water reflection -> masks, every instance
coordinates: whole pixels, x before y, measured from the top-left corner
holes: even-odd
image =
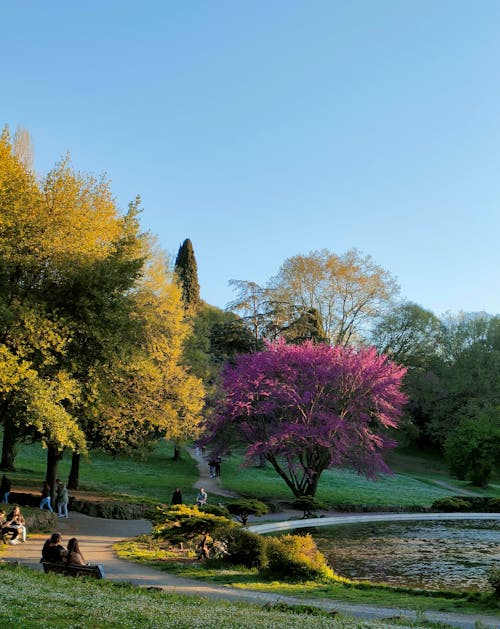
[[[320,550],[325,554],[336,573],[355,579],[437,589],[441,587],[460,590],[475,588],[484,590],[488,588],[486,573],[491,566],[500,561],[500,522],[487,521],[430,522],[404,522],[352,525],[332,527],[319,527],[311,530]]]

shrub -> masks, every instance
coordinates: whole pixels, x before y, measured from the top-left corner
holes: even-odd
[[[244,566],[248,568],[260,568],[266,564],[266,546],[267,538],[257,535],[237,526],[231,526],[217,532],[217,536],[219,540],[225,543],[227,554],[226,558],[230,563]]]
[[[500,512],[500,498],[487,498],[486,501],[486,505],[485,510],[488,512],[495,513]]]
[[[434,501],[432,505],[432,509],[436,511],[449,512],[464,512],[471,511],[471,502],[464,498],[460,497],[453,496],[440,499]]]
[[[327,505],[319,501],[312,497],[308,496],[304,496],[297,498],[293,501],[292,506],[295,508],[303,511],[303,517],[305,518],[312,517],[314,511],[319,510],[325,510],[328,508]]]
[[[223,506],[217,505],[212,505],[208,504],[200,507],[200,511],[204,513],[208,513],[214,515],[229,518],[230,516],[228,509]]]
[[[267,560],[262,572],[267,576],[278,578],[297,580],[311,580],[323,578],[331,578],[335,575],[328,565],[325,557],[318,549],[310,534],[304,536],[292,535],[285,535],[278,538],[270,537],[266,538],[266,552]]]
[[[158,508],[158,513],[152,535],[155,538],[165,540],[175,544],[188,542],[201,535],[211,534],[216,530],[233,524],[231,520],[227,518],[203,512],[196,506],[176,505],[170,509]]]
[[[267,505],[259,500],[255,499],[242,499],[240,500],[235,500],[228,502],[226,506],[229,513],[239,519],[243,525],[246,525],[250,515],[259,516],[265,515],[270,511]]]
[[[488,580],[490,584],[493,588],[495,596],[500,598],[500,567],[494,566],[488,571]]]

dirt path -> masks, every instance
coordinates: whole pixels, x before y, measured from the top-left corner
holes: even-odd
[[[328,600],[307,600],[273,594],[240,590],[227,586],[212,585],[193,580],[180,578],[151,568],[118,559],[112,547],[117,541],[150,532],[150,524],[147,520],[126,521],[95,518],[72,512],[69,518],[59,520],[64,543],[72,536],[78,537],[86,559],[90,562],[103,564],[106,578],[112,581],[126,581],[138,586],[159,588],[165,591],[235,601],[244,601],[263,605],[269,602],[284,602],[291,605],[298,604],[307,604],[331,610],[333,609],[365,619],[388,619],[397,616],[416,619],[415,612],[392,608],[349,604]],[[41,549],[46,536],[40,535],[29,535],[27,544],[5,546],[2,560],[17,561],[38,570],[42,569],[39,561]],[[473,629],[480,622],[481,626],[499,628],[500,618],[433,612],[426,612],[425,617],[436,622],[441,622],[465,629]]]

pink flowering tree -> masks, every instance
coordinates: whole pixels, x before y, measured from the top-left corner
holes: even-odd
[[[397,427],[400,414],[406,399],[400,388],[405,371],[372,348],[358,350],[321,344],[288,345],[280,341],[268,345],[264,351],[239,356],[235,363],[227,366],[223,375],[224,395],[207,440],[227,444],[237,442],[247,444],[246,458],[265,457],[296,496],[314,496],[322,473],[326,468],[346,466],[372,477],[377,473],[390,471],[383,460],[383,452],[396,444],[387,436],[388,429]]]

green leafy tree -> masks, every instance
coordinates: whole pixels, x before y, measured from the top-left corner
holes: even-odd
[[[447,438],[444,445],[445,456],[451,472],[461,479],[469,479],[475,486],[486,487],[493,473],[497,470],[500,463],[500,410],[490,409],[489,414],[484,411],[466,416],[461,419],[458,425]]]
[[[179,277],[182,290],[182,297],[185,307],[188,312],[194,312],[200,303],[200,288],[198,278],[198,270],[193,247],[190,239],[185,239],[178,251],[175,263],[175,271]]]

